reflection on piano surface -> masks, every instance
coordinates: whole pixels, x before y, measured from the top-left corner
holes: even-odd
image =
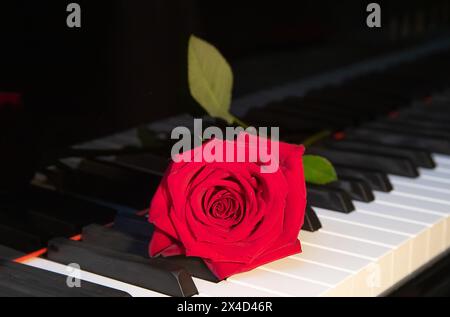
[[[25,97],[20,107],[5,104],[0,107],[5,127],[9,120],[15,120],[2,144],[9,152],[1,169],[10,176],[0,184],[0,295],[64,296],[313,296],[446,295],[450,293],[449,265],[450,229],[450,41],[447,32],[449,6],[446,1],[437,1],[434,6],[418,1],[411,5],[409,12],[390,7],[387,27],[372,39],[366,29],[358,35],[359,48],[335,45],[333,39],[345,42],[352,25],[339,24],[343,31],[330,35],[329,26],[321,20],[296,19],[277,9],[266,38],[258,38],[242,47],[230,40],[214,22],[204,18],[205,28],[233,58],[239,80],[233,110],[254,126],[280,126],[282,140],[298,143],[319,132],[328,131],[330,135],[307,149],[308,153],[327,157],[335,166],[340,180],[326,186],[308,185],[308,208],[304,226],[300,234],[304,252],[218,282],[199,260],[180,257],[168,259],[148,259],[147,247],[153,229],[145,217],[145,211],[168,163],[170,152],[170,131],[176,126],[192,124],[193,114],[169,104],[166,109],[143,110],[141,119],[138,115],[148,97],[133,99],[133,111],[120,122],[96,129],[87,122],[87,130],[67,140],[59,137],[34,139],[34,130],[24,123],[34,120],[25,111],[35,112],[45,94],[14,85],[6,85],[7,78],[2,78],[0,90],[21,90]],[[78,262],[83,288],[66,288],[67,265]],[[201,17],[212,8],[199,0],[195,5],[187,6]],[[250,9],[242,5],[242,15],[234,13],[237,25],[242,25]],[[301,65],[332,56],[336,54],[335,64],[328,60],[315,67]],[[129,79],[141,89],[146,76]],[[69,109],[55,117],[68,118],[74,115],[75,110]],[[372,41],[377,43],[377,51],[362,49]],[[304,8],[316,13],[317,8],[307,0]],[[67,133],[61,121],[52,131]],[[122,97],[131,92],[127,83],[118,95]],[[145,142],[145,135],[155,136],[158,142]],[[415,17],[421,22],[405,22],[404,16]],[[277,19],[277,14],[291,22],[281,25]],[[70,103],[83,102],[85,91]],[[67,124],[80,128],[79,117]],[[114,104],[116,115],[127,110]],[[55,120],[40,114],[46,125]],[[138,6],[130,5],[127,12],[136,13]],[[255,21],[264,18],[264,5]],[[318,24],[313,32],[303,25]],[[213,118],[204,118],[212,124],[220,124]],[[300,56],[304,61],[295,63],[295,56]],[[104,123],[98,119],[91,121],[98,125]],[[258,34],[246,27],[247,34]],[[20,170],[20,181],[13,176]],[[23,140],[19,145],[10,140]]]

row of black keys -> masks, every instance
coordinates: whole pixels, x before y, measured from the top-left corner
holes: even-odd
[[[218,282],[215,276],[211,273],[200,259],[180,256],[165,259],[159,258],[149,258],[147,251],[153,229],[144,216],[120,215],[116,218],[112,228],[93,224],[82,229],[82,241],[75,241],[65,238],[57,238],[49,241],[46,256],[49,260],[67,265],[77,263],[83,270],[167,295],[181,297],[192,296],[198,294],[192,275],[212,282]],[[124,297],[130,294],[103,286],[83,281],[81,287],[68,287],[67,278],[63,275],[35,268],[11,261],[19,257],[23,254],[0,244],[0,295],[5,296],[112,296]]]
[[[358,201],[369,202],[374,199],[373,191],[389,192],[393,189],[386,174],[390,174],[414,178],[419,175],[418,168],[434,168],[435,164],[430,153],[448,153],[450,139],[444,136],[440,137],[428,136],[429,130],[424,132],[416,125],[414,133],[393,131],[388,127],[369,128],[365,127],[351,130],[346,132],[346,138],[340,141],[330,140],[323,142],[322,146],[308,149],[308,153],[321,155],[328,158],[334,165],[340,180],[325,186],[308,185],[309,202],[315,206],[348,213],[353,210],[352,199]],[[53,177],[60,188],[79,191],[107,200],[141,209],[148,206],[149,198],[159,182],[161,173],[154,174],[155,166],[164,166],[168,162],[164,159],[147,154],[118,156],[113,162],[99,159],[84,161],[76,170],[68,169],[62,170]],[[125,188],[133,188],[132,193],[124,194]],[[434,107],[430,107],[423,112],[431,113]],[[403,114],[399,113],[399,120],[403,120]]]
[[[273,126],[278,123],[286,134],[295,134],[296,138],[305,138],[312,134],[325,130],[338,130],[343,129],[385,116],[388,113],[405,107],[409,107],[412,101],[424,99],[432,93],[439,92],[450,85],[450,77],[447,70],[450,66],[448,52],[409,64],[405,64],[377,73],[366,74],[338,85],[332,85],[308,92],[304,97],[290,97],[277,101],[272,101],[263,108],[253,108],[243,120],[257,126]],[[404,116],[419,122],[423,119],[418,112],[412,111]],[[436,118],[433,114],[430,118]]]

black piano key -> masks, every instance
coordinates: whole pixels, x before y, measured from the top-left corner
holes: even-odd
[[[61,171],[53,176],[53,180],[59,189],[65,191],[83,195],[104,201],[116,203],[138,209],[143,209],[148,207],[152,197],[160,181],[161,176],[119,167],[110,163],[91,160],[83,160],[79,167],[75,169]]]
[[[450,123],[450,111],[429,111],[433,109],[424,107],[420,108],[414,107],[406,110],[402,112],[402,116],[406,117],[410,116],[416,118],[423,118],[427,120],[431,120],[436,122],[445,123]]]
[[[170,159],[152,154],[137,154],[133,155],[122,155],[116,156],[114,160],[110,163],[123,167],[142,171],[162,176],[166,170],[170,163]]]
[[[119,213],[116,217],[114,221],[113,228],[114,228],[122,232],[126,233],[145,238],[151,238],[154,230],[154,226],[150,223],[148,221],[146,217],[132,214]]]
[[[12,288],[9,286],[0,285],[0,297],[4,298],[13,297],[31,297],[29,294],[29,290],[25,291],[21,291],[14,288]]]
[[[16,202],[8,207],[0,208],[0,243],[4,244],[21,251],[26,252],[32,252],[37,250],[46,246],[48,240],[56,236],[70,237],[81,232],[81,228],[86,225],[92,223],[104,224],[113,220],[116,213],[114,209],[58,193],[51,190],[37,188],[33,188],[24,194],[22,201]]]
[[[399,104],[409,104],[412,100],[411,96],[408,96],[399,92],[399,91],[388,86],[380,85],[379,78],[376,84],[373,79],[366,75],[366,76],[356,78],[347,82],[346,84],[350,85],[351,88],[370,95],[374,94],[388,98],[394,101]]]
[[[351,199],[356,201],[369,202],[373,201],[375,198],[373,193],[369,185],[365,181],[354,178],[348,177],[344,177],[332,183],[325,185],[326,187],[341,189],[347,192]]]
[[[134,235],[110,228],[93,224],[85,227],[82,230],[82,239],[83,243],[89,243],[103,248],[115,250],[116,251],[134,254],[143,257],[149,257],[148,253],[148,249],[151,237],[145,237]]]
[[[401,112],[399,117],[403,119],[412,120],[419,120],[417,121],[423,120],[423,121],[435,123],[437,126],[449,124],[449,120],[444,117],[440,117],[439,115],[428,113],[424,114],[416,113],[411,113],[407,112],[405,113]]]
[[[347,193],[347,192],[341,189],[315,185],[307,184],[307,194],[308,200],[311,206],[335,211],[345,213],[350,213],[355,209],[351,199]]]
[[[0,259],[9,260],[13,260],[23,256],[26,254],[17,250],[4,245],[1,245],[0,243]]]
[[[149,241],[152,236],[154,228],[152,224],[148,222],[147,218],[143,216],[123,214],[119,214],[116,218],[113,228],[121,232],[145,241]],[[167,258],[174,263],[183,267],[194,276],[213,282],[218,282],[217,278],[209,271],[202,261],[196,258],[188,258],[182,256]],[[317,223],[315,223],[316,227]]]
[[[327,115],[324,115],[316,109],[312,109],[312,107],[308,107],[300,105],[296,108],[283,106],[282,102],[281,104],[271,104],[267,107],[261,108],[255,111],[262,112],[267,112],[271,116],[275,118],[285,118],[283,117],[293,118],[305,120],[305,119],[310,120],[319,126],[328,126],[336,128],[343,128],[353,124],[354,120],[351,118],[345,117],[341,114],[340,116],[334,113],[327,113]],[[297,121],[297,124],[301,124],[301,121]]]
[[[400,115],[399,117],[393,118],[389,118],[382,120],[382,122],[394,125],[397,124],[401,124],[408,125],[414,127],[418,129],[424,129],[425,131],[429,129],[434,129],[440,131],[450,132],[450,125],[446,123],[441,123],[433,121],[426,120],[422,118],[421,119],[409,118],[404,118]]]
[[[0,244],[27,253],[35,251],[45,246],[48,236],[43,236],[37,233],[35,229],[28,223],[24,215],[4,214],[0,212]]]
[[[430,152],[450,155],[450,142],[447,140],[413,135],[406,133],[390,132],[367,128],[360,128],[349,131],[347,134],[348,138],[370,141],[386,145],[417,149]]]
[[[68,287],[67,282],[67,276],[21,264],[3,260],[0,260],[0,292],[7,296],[48,297],[46,296],[55,297],[130,297],[130,295],[122,291],[84,281],[80,281],[80,287]]]
[[[317,231],[322,228],[322,226],[320,221],[317,215],[314,210],[313,210],[309,204],[307,204],[305,211],[304,223],[301,229],[309,232],[313,232]]]
[[[379,144],[371,142],[363,142],[355,140],[344,140],[338,141],[328,142],[327,147],[344,150],[355,151],[364,153],[396,156],[411,160],[412,163],[417,167],[431,168],[435,168],[436,165],[430,153],[422,150],[417,150],[405,148],[389,146]]]
[[[128,253],[119,252],[85,243],[73,241],[68,239],[59,238],[49,241],[47,257],[51,260],[65,264],[74,263],[78,263],[82,269],[97,274],[108,277],[127,283],[138,286],[171,296],[184,297],[188,297],[198,294],[197,289],[189,273],[181,267],[156,258],[151,259],[142,257]]]
[[[374,191],[389,192],[393,190],[393,187],[388,177],[385,173],[368,169],[364,169],[346,166],[344,165],[334,165],[338,178],[342,178],[349,177],[366,181],[366,182]]]
[[[326,103],[312,102],[308,102],[304,100],[300,97],[288,97],[278,102],[270,103],[265,107],[278,111],[290,113],[300,116],[308,112],[316,113],[321,114],[326,114],[327,119],[330,117],[332,117],[340,123],[346,126],[353,125],[359,122],[361,117],[360,115],[351,110],[338,108],[334,105],[331,105]]]
[[[68,236],[80,233],[83,226],[93,223],[102,224],[107,224],[112,222],[116,215],[117,211],[113,208],[101,205],[97,203],[67,194],[42,188],[32,187],[27,197],[28,201],[25,205],[28,220],[40,231],[52,236]]]
[[[338,108],[346,108],[355,111],[355,113],[366,113],[363,115],[368,115],[372,118],[375,118],[379,115],[398,108],[398,104],[390,102],[387,100],[376,100],[376,96],[373,95],[369,97],[365,94],[354,92],[348,90],[344,91],[343,87],[334,87],[330,89],[328,88],[318,90],[314,90],[305,95],[304,99],[308,101],[313,101],[323,103],[333,104]]]
[[[167,257],[163,259],[167,261],[176,265],[178,265],[184,268],[192,275],[198,278],[206,280],[210,282],[216,283],[221,282],[208,268],[202,259],[197,257],[188,257],[180,255],[181,256],[177,256]]]
[[[58,236],[70,237],[80,233],[81,227],[79,224],[64,219],[64,216],[56,216],[31,209],[27,213],[27,218],[29,222],[33,224],[41,234],[51,237],[60,237]],[[66,215],[66,213],[62,212],[61,215]]]
[[[248,112],[243,120],[253,126],[279,126],[281,130],[285,130],[291,132],[295,131],[306,132],[313,134],[318,132],[324,129],[332,129],[332,125],[328,123],[325,123],[319,120],[303,119],[299,117],[291,116],[284,114],[266,111],[260,109],[256,109]]]
[[[334,164],[339,164],[352,166],[360,168],[366,168],[381,171],[385,173],[414,178],[419,176],[418,170],[416,168],[410,160],[392,156],[385,155],[367,154],[350,151],[327,149],[311,148],[307,151],[311,154],[319,155],[324,157],[331,161]]]
[[[82,236],[83,242],[99,246],[103,248],[110,249],[117,251],[135,254],[144,257],[148,257],[148,249],[150,238],[139,237],[113,229],[95,225],[91,225],[84,228]],[[196,277],[213,282],[219,282],[219,280],[215,277],[202,260],[194,257],[176,256],[177,257],[159,258],[161,262],[168,261],[166,262],[183,267],[187,272]]]
[[[398,123],[394,125],[382,122],[373,122],[365,123],[364,127],[369,128],[376,129],[384,131],[404,133],[418,136],[431,138],[442,139],[450,140],[450,132],[442,131],[438,131],[434,129],[419,129],[416,127]]]
[[[80,233],[83,226],[93,223],[102,224],[106,224],[110,223],[115,219],[116,211],[114,208],[103,206],[93,202],[50,190],[35,188],[30,195],[30,202],[27,211],[28,221],[41,233],[50,237],[70,237]]]

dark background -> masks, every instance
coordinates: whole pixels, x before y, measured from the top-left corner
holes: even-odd
[[[382,29],[370,29],[366,27],[366,5],[371,1],[277,1],[145,0],[102,0],[78,1],[82,11],[82,27],[71,29],[66,26],[66,5],[72,1],[32,1],[17,0],[0,2],[1,53],[0,58],[0,91],[16,91],[22,94],[34,136],[39,150],[68,145],[181,112],[200,112],[188,93],[186,67],[187,41],[190,34],[195,33],[216,45],[231,63],[235,73],[235,96],[262,89],[399,48],[417,44],[441,33],[448,25],[449,1],[378,1],[382,7]]]

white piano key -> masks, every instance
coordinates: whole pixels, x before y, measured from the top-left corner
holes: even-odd
[[[410,235],[390,232],[389,231],[377,229],[367,225],[356,224],[346,221],[331,219],[327,217],[319,217],[322,224],[321,231],[327,233],[344,237],[351,238],[366,242],[371,243],[389,248],[393,248],[409,239]]]
[[[429,179],[430,178],[436,180],[442,181],[443,182],[450,183],[450,174],[441,171],[426,169],[419,168],[420,175],[424,177]]]
[[[443,218],[442,214],[438,213],[433,213],[413,210],[405,206],[399,207],[401,206],[389,206],[381,204],[376,200],[370,203],[357,202],[353,202],[356,209],[360,212],[366,213],[370,213],[382,216],[393,219],[402,220],[408,222],[420,224],[432,225],[436,223]]]
[[[422,200],[415,198],[377,192],[375,192],[376,201],[380,204],[390,206],[394,208],[398,207],[402,207],[410,209],[416,211],[438,215],[443,216],[445,223],[444,227],[445,243],[445,248],[450,247],[450,207],[444,204]]]
[[[256,287],[251,287],[235,283],[230,282],[225,280],[218,283],[214,283],[204,280],[197,278],[193,278],[195,284],[199,292],[198,296],[203,297],[245,297],[249,296],[254,297],[270,297],[286,296],[288,295],[277,291],[262,290],[264,289]]]
[[[347,254],[337,251],[335,251],[318,247],[303,243],[302,244],[302,252],[301,254],[290,256],[298,261],[302,261],[310,263],[315,265],[328,267],[347,272],[353,272],[355,273],[359,271],[370,264],[372,260],[365,258],[357,256]],[[308,234],[304,231],[301,235],[304,236]]]
[[[425,178],[422,176],[416,179],[412,179],[404,177],[389,175],[389,178],[395,189],[396,184],[413,186],[419,188],[433,190],[439,192],[450,194],[450,183],[447,183],[440,181]]]
[[[450,175],[450,169],[445,167],[444,165],[438,165],[433,171],[444,174]]]
[[[389,252],[392,248],[362,241],[326,233],[320,230],[313,233],[304,231],[301,231],[299,239],[300,238],[301,243],[306,245],[320,247],[324,249],[335,251],[369,260],[374,260]]]
[[[394,262],[396,269],[393,275],[398,276],[405,275],[418,268],[429,260],[430,241],[431,231],[431,227],[426,225],[420,225],[386,218],[378,216],[361,213],[357,210],[349,214],[343,214],[316,208],[315,209],[323,225],[325,231],[329,228],[328,221],[331,220],[360,226],[359,232],[353,229],[351,234],[360,237],[368,237],[369,229],[375,229],[374,236],[385,236],[389,233],[394,233],[402,236],[404,240],[399,242],[401,243],[396,245],[396,250],[394,250]],[[384,235],[381,231],[385,231]]]
[[[446,164],[450,164],[450,156],[441,154],[433,154],[432,156],[436,163],[438,164],[442,163]]]
[[[447,170],[450,170],[450,163],[442,162],[438,163],[437,166],[439,168],[443,168]]]
[[[320,220],[325,219],[340,220],[355,224],[359,224],[375,229],[404,235],[405,234],[409,236],[417,234],[429,227],[426,225],[407,222],[400,220],[389,219],[375,215],[370,215],[362,213],[357,209],[349,214],[345,214],[319,208],[313,208],[319,216]],[[359,203],[359,206],[369,206],[373,203]]]
[[[421,224],[429,227],[429,255],[431,259],[444,251],[446,246],[446,226],[447,220],[445,216],[430,213],[426,212],[413,210],[406,207],[383,205],[376,201],[368,204],[357,202],[354,203],[355,207],[361,213],[376,215],[390,219],[400,220],[406,223],[413,224]]]
[[[323,232],[359,240],[369,243],[386,246],[386,247],[390,248],[392,258],[391,267],[392,282],[396,282],[408,274],[411,273],[412,269],[417,267],[417,263],[422,265],[425,256],[416,255],[417,261],[412,255],[413,240],[411,236],[400,234],[396,234],[381,230],[375,229],[365,226],[337,221],[323,218],[320,218],[324,229],[321,231]],[[416,260],[414,263],[412,259]],[[426,246],[426,241],[424,246]]]
[[[347,272],[352,274],[352,281],[347,278],[331,289],[322,295],[325,296],[348,296],[350,291],[351,296],[372,296],[376,293],[380,292],[381,285],[371,285],[368,281],[372,280],[373,268],[372,260],[346,254],[339,251],[334,251],[302,243],[302,253],[289,257],[295,259],[295,260],[312,264],[316,266],[331,268],[338,271]]]
[[[281,274],[268,271],[261,269],[256,269],[249,272],[241,273],[235,275],[227,279],[228,282],[259,289],[266,290],[270,292],[278,292],[282,296],[307,297],[316,297],[330,290],[331,286],[324,283],[311,282],[303,279],[296,279],[295,276],[287,274]]]
[[[383,204],[389,204],[393,206],[407,207],[413,210],[423,211],[428,212],[435,214],[448,216],[450,213],[450,208],[448,205],[436,202],[431,202],[422,200],[417,197],[408,197],[397,195],[392,192],[388,193],[378,192],[374,192],[375,197],[377,202]]]
[[[319,283],[334,289],[339,288],[341,289],[340,295],[345,296],[351,296],[353,287],[353,272],[345,271],[298,260],[296,260],[302,256],[297,257],[291,257],[278,260],[260,267],[257,269],[275,273],[298,279],[300,284],[303,281],[309,281],[315,283]]]
[[[427,189],[415,187],[408,185],[398,184],[397,182],[394,186],[395,189],[389,194],[394,195],[398,195],[406,197],[416,198],[422,200],[444,204],[448,205],[450,209],[450,195],[447,193],[438,192],[431,189]]]
[[[300,239],[304,248],[307,247],[316,248],[362,259],[367,260],[371,263],[359,270],[354,276],[354,294],[358,294],[358,296],[374,296],[382,292],[392,285],[393,281],[393,257],[392,248],[384,247],[375,244],[325,233],[320,230],[313,233],[302,231],[300,235]],[[314,260],[333,265],[341,265],[332,261],[337,257],[325,258],[321,259],[320,256]],[[308,259],[308,255],[305,253],[305,259]],[[347,260],[351,258],[347,257]]]
[[[450,184],[450,179],[446,178],[436,177],[431,174],[422,174],[421,177],[423,179],[435,181],[438,181],[446,184]]]

